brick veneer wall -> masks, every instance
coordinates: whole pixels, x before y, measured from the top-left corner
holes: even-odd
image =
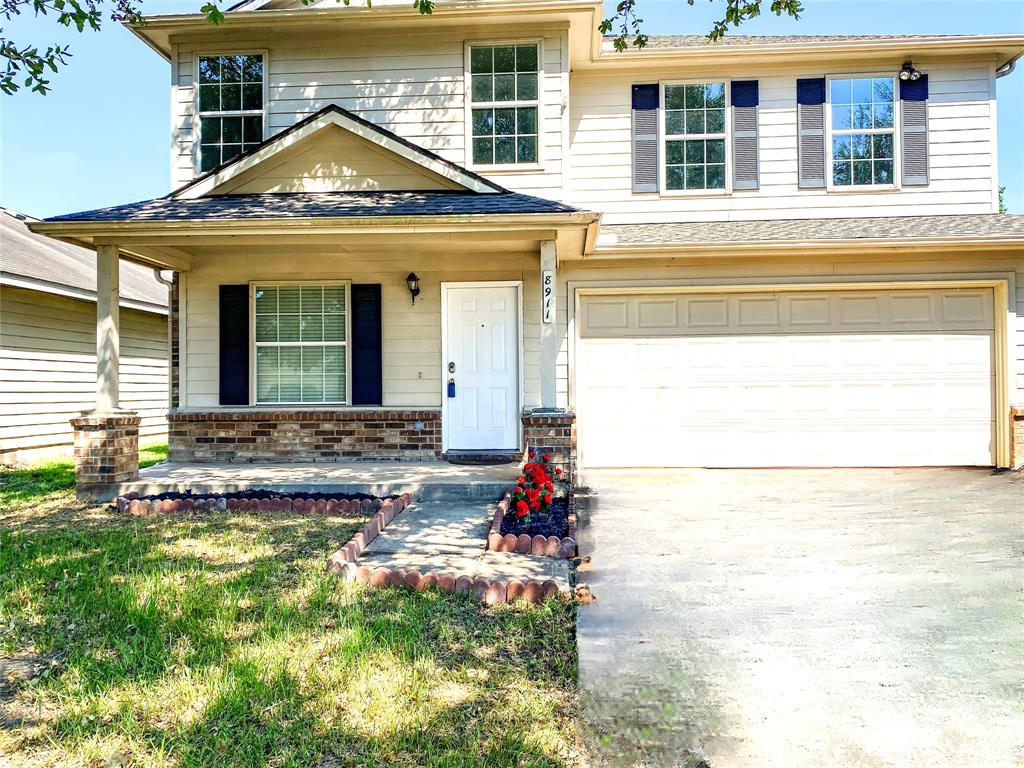
[[[561,467],[570,482],[574,482],[576,465],[576,417],[572,411],[533,411],[524,413],[522,418],[525,442],[528,450],[533,450],[541,453],[548,452],[552,454],[551,467]]]
[[[140,417],[132,411],[115,415],[87,414],[69,420],[74,430],[76,490],[80,496],[89,497],[100,494],[105,486],[137,479],[139,475],[139,457],[138,453]]]
[[[350,409],[331,411],[300,411],[284,410],[173,412],[169,414],[169,458],[173,461],[201,462],[206,461],[244,462],[283,461],[342,461],[359,458],[420,460],[438,458],[441,453],[441,415],[439,410]]]
[[[1024,406],[1016,406],[1011,408],[1011,466],[1015,468],[1024,468]]]

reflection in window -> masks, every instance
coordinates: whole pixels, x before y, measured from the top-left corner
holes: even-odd
[[[538,45],[473,46],[470,51],[472,155],[473,163],[478,165],[536,163],[538,158]]]
[[[198,100],[200,124],[199,170],[206,172],[259,144],[263,139],[264,61],[261,55],[199,56]]]
[[[836,186],[894,185],[894,135],[895,83],[892,77],[869,78],[831,79],[829,93],[831,125],[832,183]]]
[[[664,123],[666,167],[666,188],[670,190],[725,189],[726,137],[726,91],[724,82],[665,86],[664,101]]]

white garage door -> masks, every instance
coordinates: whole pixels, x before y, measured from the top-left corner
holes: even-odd
[[[984,465],[994,464],[993,293],[988,289],[790,292],[784,293],[597,295],[582,296],[576,366],[580,462],[584,467],[733,466],[875,466]]]

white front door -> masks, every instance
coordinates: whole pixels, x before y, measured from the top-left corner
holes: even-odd
[[[445,450],[519,449],[519,285],[502,284],[443,285],[444,297],[445,351],[443,396],[445,405],[443,417]]]

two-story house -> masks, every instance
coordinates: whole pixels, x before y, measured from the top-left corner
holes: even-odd
[[[375,0],[372,7],[292,0],[248,0],[214,27],[201,15],[155,16],[134,32],[170,64],[172,193],[160,199],[62,216],[33,226],[39,232],[96,248],[102,284],[115,295],[118,257],[175,271],[170,454],[179,461],[341,460],[352,457],[435,458],[458,452],[520,452],[527,444],[577,450],[580,466],[792,466],[1013,465],[1024,463],[1024,227],[1024,216],[998,215],[996,84],[1024,51],[1024,35],[729,37],[713,45],[701,36],[653,37],[648,48],[618,52],[597,32],[603,5],[595,0],[484,0],[444,3],[424,18],[405,0]],[[101,300],[98,411],[78,423],[94,435],[96,461],[83,460],[83,482],[113,482],[133,472],[127,461],[112,466],[104,440],[130,440],[133,414],[117,411],[117,301]]]

